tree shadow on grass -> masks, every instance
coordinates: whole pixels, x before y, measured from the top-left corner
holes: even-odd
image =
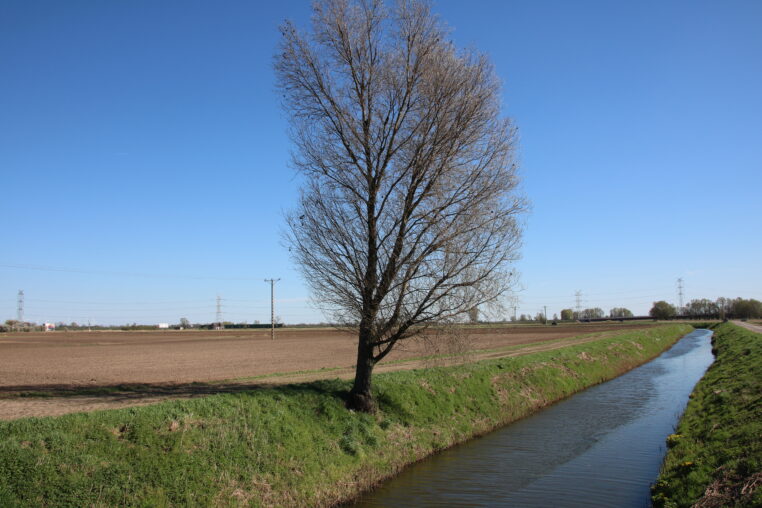
[[[412,421],[413,414],[402,406],[399,402],[386,391],[375,392],[374,395],[378,408],[386,415],[402,423]]]
[[[230,394],[269,390],[281,393],[285,396],[309,392],[336,397],[346,401],[349,387],[348,383],[339,379],[324,380],[278,385],[267,383],[222,382],[208,383],[197,382],[185,383],[141,383],[94,385],[75,385],[49,384],[5,386],[0,387],[0,399],[39,398],[44,399],[82,397],[97,398],[117,402],[133,401],[138,402],[145,399],[164,398],[190,398],[221,394]]]

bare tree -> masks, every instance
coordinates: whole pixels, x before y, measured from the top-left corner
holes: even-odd
[[[633,313],[629,309],[622,307],[615,307],[610,310],[609,315],[612,318],[628,318],[633,317]]]
[[[374,365],[388,354],[396,344],[433,324],[464,319],[472,308],[496,302],[511,287],[510,263],[516,259],[521,233],[516,217],[526,208],[523,199],[515,194],[517,179],[514,158],[514,130],[510,122],[500,116],[500,84],[486,56],[456,49],[425,1],[405,0],[388,9],[382,0],[326,0],[314,6],[312,32],[302,33],[287,21],[282,27],[282,42],[274,63],[295,146],[293,162],[304,181],[298,208],[289,215],[287,240],[317,303],[336,321],[352,327],[359,335],[355,382],[346,405],[354,409],[372,412],[371,376]]]

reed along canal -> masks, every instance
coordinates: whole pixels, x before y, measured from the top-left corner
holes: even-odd
[[[650,507],[650,486],[656,479],[666,451],[666,439],[674,430],[695,385],[712,362],[710,330],[696,330],[683,338],[656,359],[612,380],[590,388],[533,415],[482,437],[454,447],[410,467],[378,489],[363,496],[355,507],[411,506],[624,507]]]

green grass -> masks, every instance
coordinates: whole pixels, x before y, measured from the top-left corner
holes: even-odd
[[[348,500],[416,460],[516,419],[593,384],[609,379],[653,358],[691,329],[679,324],[622,333],[596,341],[547,352],[462,365],[378,374],[375,378],[375,393],[380,409],[374,416],[346,411],[342,400],[351,383],[335,380],[275,387],[126,409],[0,422],[0,506],[325,506]]]
[[[101,386],[79,386],[58,388],[43,391],[37,390],[31,390],[15,392],[0,393],[0,399],[7,398],[41,398],[115,395],[135,395],[139,394],[156,395],[157,385],[141,383],[124,384]],[[345,370],[345,367],[320,367],[322,368],[273,373],[202,382],[194,382],[181,385],[161,387],[160,391],[165,395],[170,395],[173,390],[179,393],[192,386],[198,387],[200,391],[207,388],[210,394],[219,386],[223,392],[226,384],[244,382],[252,382],[260,380],[269,380],[302,375],[323,374]],[[519,352],[523,349],[538,347],[539,343],[526,343],[494,348],[472,350],[466,353],[446,353],[434,354],[384,361],[385,365],[403,365],[407,363],[458,360],[458,364],[468,361],[471,355],[497,353]],[[623,329],[618,331],[608,331],[588,333],[575,336],[542,341],[541,346],[552,345],[572,340],[582,340],[607,336],[624,331]],[[703,328],[708,327],[690,323],[696,328]],[[252,389],[258,388],[252,385]]]
[[[716,360],[696,387],[675,433],[668,438],[667,444],[670,448],[658,480],[652,489],[654,505],[660,507],[687,507],[699,502],[699,506],[762,506],[762,336],[729,323],[715,325],[713,341]]]

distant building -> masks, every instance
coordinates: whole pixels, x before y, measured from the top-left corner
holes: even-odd
[[[45,332],[55,331],[56,327],[57,326],[53,323],[45,322],[43,326]]]
[[[158,326],[159,329],[169,329],[169,324],[167,323],[159,323]]]

